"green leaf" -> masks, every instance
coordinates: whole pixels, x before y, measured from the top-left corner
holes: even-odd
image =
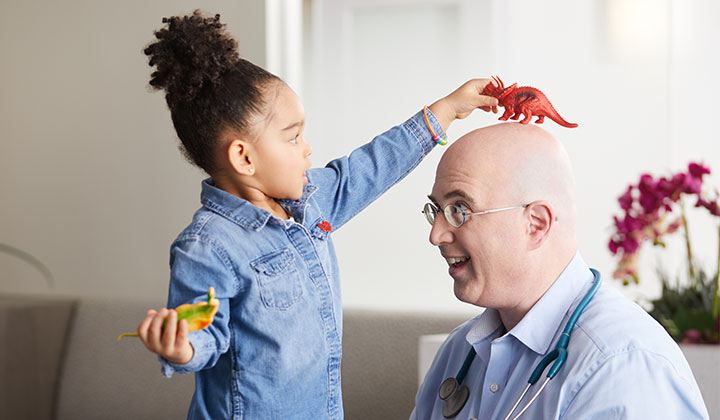
[[[713,313],[713,306],[716,294],[716,287],[715,279],[710,277],[700,269],[695,276],[697,280],[690,285],[684,285],[678,280],[672,285],[665,274],[659,273],[662,281],[662,293],[659,298],[651,301],[653,308],[649,314],[659,321],[674,339],[678,341],[682,339],[686,331],[695,330],[706,332],[703,336],[707,343],[715,339],[713,332],[716,328]]]
[[[703,309],[693,308],[686,308],[675,312],[674,321],[678,329],[684,332],[690,329],[695,329],[701,331],[708,329],[713,329],[714,324],[714,320],[711,312]]]

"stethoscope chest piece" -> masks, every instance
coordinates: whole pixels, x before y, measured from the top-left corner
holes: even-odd
[[[448,377],[441,385],[438,392],[439,398],[443,400],[442,407],[442,413],[445,418],[450,418],[456,416],[462,409],[465,405],[469,397],[469,391],[468,387],[464,385],[460,386],[455,377]]]

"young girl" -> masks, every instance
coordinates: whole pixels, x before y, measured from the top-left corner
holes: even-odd
[[[201,207],[171,246],[168,307],[205,299],[212,285],[221,304],[211,326],[189,334],[186,320],[177,323],[177,313],[164,309],[149,312],[137,329],[146,348],[159,355],[164,374],[195,372],[196,388],[187,417],[193,419],[343,419],[340,377],[342,314],[338,266],[330,235],[406,175],[432,150],[454,118],[463,118],[477,108],[496,111],[497,99],[480,95],[489,80],[473,80],[358,149],[320,169],[310,169],[311,146],[303,138],[305,115],[298,97],[281,79],[238,56],[236,41],[225,32],[218,15],[206,18],[197,10],[192,15],[162,19],[166,25],[155,33],[157,40],[144,49],[150,65],[156,67],[149,84],[164,91],[175,129],[187,158],[211,176],[202,182]]]

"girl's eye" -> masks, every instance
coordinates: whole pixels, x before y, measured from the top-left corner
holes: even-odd
[[[294,138],[290,140],[290,143],[295,144],[297,144],[298,140],[298,136],[295,136]]]

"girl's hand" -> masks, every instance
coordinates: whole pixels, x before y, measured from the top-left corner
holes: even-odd
[[[481,94],[488,83],[492,83],[491,79],[472,79],[464,84],[447,96],[430,105],[429,108],[437,118],[445,131],[455,119],[462,119],[468,116],[476,109],[481,109],[487,112],[497,113],[498,100],[496,98]]]
[[[188,339],[188,326],[187,321],[183,319],[178,324],[176,311],[164,308],[159,311],[149,310],[145,318],[139,325],[137,331],[140,339],[150,351],[159,355],[172,363],[179,364],[184,364],[190,361],[193,357],[194,351]],[[167,320],[165,328],[162,326],[167,316]]]

